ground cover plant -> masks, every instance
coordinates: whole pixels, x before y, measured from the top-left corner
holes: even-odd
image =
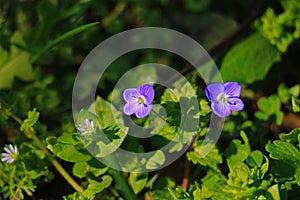
[[[300,1],[296,0],[198,0],[175,1],[167,0],[115,0],[109,1],[73,0],[1,0],[0,8],[0,199],[95,199],[156,200],[245,199],[274,200],[299,199],[300,189],[300,73],[299,63],[300,43]],[[79,104],[88,101],[88,106],[74,113],[74,84],[79,69],[85,59],[98,44],[124,31],[142,27],[161,27],[178,31],[198,42],[214,60],[223,81],[206,81],[204,74],[213,80],[214,74],[210,71],[205,71],[201,74],[185,59],[169,51],[148,48],[140,49],[126,53],[114,60],[105,71],[95,87],[95,94],[91,101],[87,98],[92,92],[90,87],[83,87],[93,82],[94,76],[81,83]],[[186,78],[179,78],[174,75],[162,77],[161,66],[170,66]],[[223,131],[215,141],[206,141],[206,136],[212,129],[211,124]],[[121,149],[145,156],[131,158],[125,154],[113,154]],[[137,66],[145,66],[134,71],[134,76],[125,74]],[[170,83],[169,87],[159,84],[160,78]],[[169,40],[162,34],[160,38],[162,43]],[[118,85],[119,79],[128,85]],[[144,127],[147,131],[137,128],[132,127]],[[153,63],[161,64],[155,68]],[[164,150],[171,143],[171,148]],[[173,156],[181,154],[173,160]]]

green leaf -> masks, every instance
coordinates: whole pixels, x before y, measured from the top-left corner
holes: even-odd
[[[100,181],[91,179],[89,179],[89,184],[87,188],[84,192],[84,195],[88,197],[95,197],[95,194],[99,193],[110,186],[112,182],[112,178],[108,175],[106,175],[102,177]]]
[[[278,185],[279,184],[276,184],[274,185],[270,187],[269,187],[267,191],[271,194],[273,200],[280,200],[281,199],[280,196]]]
[[[34,56],[32,60],[35,61],[41,56],[49,50],[58,44],[72,37],[77,34],[78,34],[95,26],[99,24],[99,22],[94,22],[76,28],[72,30],[67,32],[55,39],[51,41],[41,50]]]
[[[80,144],[82,143],[80,139],[76,133],[68,133],[61,135],[58,139],[57,137],[57,142],[64,144],[69,144],[73,145]]]
[[[57,138],[53,136],[50,136],[45,139],[45,140],[48,145],[55,145],[57,142]]]
[[[30,127],[32,127],[37,121],[39,116],[39,112],[36,112],[36,108],[35,107],[32,111],[28,111],[28,115],[27,119],[25,119],[20,128],[21,131],[23,131],[29,128]]]
[[[275,113],[275,112],[280,110],[281,104],[281,102],[278,96],[277,95],[273,95],[267,98],[265,97],[260,98],[258,102],[258,106],[262,111],[268,115],[276,114]]]
[[[234,171],[242,165],[243,165],[243,162],[247,159],[251,152],[251,151],[248,139],[244,131],[241,131],[241,136],[244,141],[244,145],[240,140],[236,140],[236,139],[232,141],[227,149],[226,148],[225,154],[230,171]]]
[[[149,160],[146,164],[146,169],[155,169],[159,167],[164,164],[164,163],[166,159],[164,154],[161,150],[157,150],[155,153]]]
[[[199,183],[195,182],[196,190],[193,191],[193,196],[194,200],[201,200],[201,188],[200,190],[201,187]]]
[[[291,99],[292,99],[292,108],[293,112],[300,112],[300,100],[295,98],[293,95]]]
[[[83,193],[81,192],[75,192],[75,193],[63,196],[63,199],[66,200],[91,200],[92,198],[85,197]]]
[[[282,6],[285,10],[289,10],[296,9],[294,8],[300,9],[300,4],[299,0],[280,0],[280,2]]]
[[[168,191],[169,191],[171,195],[173,200],[190,200],[194,199],[188,194],[190,193],[188,193],[181,188],[174,188],[170,187],[169,189],[168,187]]]
[[[78,150],[72,145],[63,144],[57,143],[52,147],[53,151],[57,156],[66,161],[71,162],[82,162],[90,160],[92,158],[90,154],[85,150]]]
[[[278,87],[278,92],[277,90],[278,95],[283,103],[287,103],[288,102],[290,98],[290,94],[285,84],[281,83]]]
[[[143,190],[146,186],[148,181],[148,174],[146,173],[130,173],[129,180],[130,178],[130,182],[132,186],[134,193],[137,194]]]
[[[128,128],[123,127],[123,129],[111,127],[113,128],[105,129],[104,132],[107,139],[97,142],[96,144],[99,149],[99,153],[97,153],[96,157],[104,157],[112,153],[119,148],[120,144],[121,145],[127,134]]]
[[[229,51],[225,56],[223,60],[222,65],[220,70],[224,81],[236,81],[240,83],[252,83],[256,81],[263,80],[266,75],[273,64],[279,61],[281,54],[277,51],[276,47],[271,45],[268,41],[257,33],[250,36],[234,46]]]
[[[11,88],[15,77],[19,78],[22,80],[26,81],[30,81],[34,79],[34,75],[32,67],[32,64],[29,59],[30,55],[27,51],[22,50],[17,46],[21,46],[25,44],[24,43],[22,39],[22,35],[20,33],[16,32],[12,37],[11,42],[13,44],[10,48],[10,52],[5,51],[5,50],[0,47],[0,89],[7,89]]]
[[[90,107],[90,111],[91,109],[91,108],[95,107],[96,115],[97,115],[99,124],[101,129],[103,129],[114,126],[117,124],[123,124],[122,112],[121,112],[111,105],[111,103],[102,98],[98,96],[96,99],[96,101]]]
[[[221,164],[222,162],[222,157],[219,153],[218,149],[214,147],[211,150],[205,157],[200,156],[200,150],[204,151],[205,152],[203,149],[207,148],[210,149],[212,144],[206,144],[205,146],[201,144],[201,141],[194,149],[194,151],[191,151],[187,153],[187,158],[195,164],[200,164],[200,165],[209,167],[215,170],[219,169],[218,168],[218,164]]]
[[[295,97],[298,97],[300,94],[300,84],[298,84],[290,88],[288,89],[290,90],[288,90],[291,95]]]
[[[289,143],[277,140],[276,140],[272,143],[274,144],[267,144],[266,146],[266,150],[270,153],[270,157],[276,160],[282,160],[289,164],[293,165],[298,164],[296,163],[300,161],[300,153],[298,149],[296,147]]]
[[[80,178],[86,177],[90,177],[93,174],[94,177],[97,177],[105,173],[108,169],[108,167],[104,165],[97,160],[96,159],[92,159],[87,162],[79,162],[75,163],[73,167],[73,171],[72,171],[74,175]]]
[[[290,132],[285,134],[283,133],[279,134],[279,138],[282,140],[289,142],[297,142],[298,140],[298,138],[300,134],[300,128],[296,128]]]
[[[260,152],[262,151],[256,150],[252,152],[251,153],[247,159],[247,163],[252,167],[258,166],[258,167],[262,165],[263,159],[263,154]]]
[[[247,185],[250,172],[250,171],[247,165],[243,163],[242,163],[237,167],[239,168],[232,169],[228,175],[229,179],[228,181],[228,185],[234,186],[236,187],[243,188]]]

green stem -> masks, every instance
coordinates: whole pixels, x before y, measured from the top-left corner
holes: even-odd
[[[125,178],[121,172],[117,170],[110,168],[108,172],[113,178],[116,184],[118,185],[121,192],[123,196],[126,200],[137,200],[137,198],[132,189],[128,184],[127,180]]]
[[[35,134],[35,130],[31,127],[29,129],[25,130],[25,133],[28,137],[33,139],[33,140],[37,145],[46,155],[50,161],[56,169],[64,178],[77,192],[83,192],[83,190],[80,186],[69,174],[60,164],[50,153],[46,147],[42,142]],[[21,125],[23,124],[23,120],[21,119],[12,112],[11,111],[10,109],[6,108],[5,104],[4,103],[0,101],[1,109],[2,110],[6,109],[6,111],[10,114],[8,115]]]
[[[34,130],[32,127],[25,131],[26,135],[29,135],[27,136],[33,139],[33,140],[37,145],[46,155],[50,161],[56,169],[64,178],[77,192],[83,192],[83,190],[78,184],[69,174],[60,164],[50,153],[48,150],[39,138],[35,135]]]

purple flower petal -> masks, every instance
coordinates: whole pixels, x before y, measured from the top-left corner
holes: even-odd
[[[218,99],[217,99],[220,94],[224,92],[224,86],[220,83],[212,83],[214,84],[210,84],[206,87],[205,91],[206,95],[209,100],[209,101],[214,102],[218,102]]]
[[[132,88],[128,88],[130,89],[125,89],[123,93],[123,97],[126,102],[128,102],[132,96],[133,97],[138,98],[139,94],[137,90],[138,89]]]
[[[225,94],[236,97],[239,97],[241,94],[241,89],[242,89],[240,85],[236,82],[228,82],[224,84],[224,90]]]
[[[145,85],[143,85],[138,88],[139,93],[145,97],[147,101],[147,104],[151,104],[154,98],[155,94],[154,89],[151,85],[147,84]]]
[[[6,147],[4,147],[4,151],[8,152],[6,153],[11,153],[11,150]]]
[[[4,157],[10,156],[10,154],[6,153],[5,153],[0,154]]]
[[[230,115],[231,111],[227,103],[220,102],[218,103],[212,103],[211,106],[212,109],[215,114],[222,118],[226,117]]]
[[[5,157],[1,159],[1,161],[5,162],[10,159],[9,157]]]
[[[153,105],[151,103],[150,105],[144,106],[145,105],[139,106],[139,107],[135,114],[136,114],[136,117],[139,118],[143,118],[149,115],[152,109]]]
[[[137,111],[139,107],[138,101],[134,102],[132,101],[130,101],[126,103],[123,110],[126,115],[131,115],[137,112]]]
[[[238,111],[242,110],[244,108],[244,104],[240,98],[229,98],[228,101],[229,107],[231,110]]]

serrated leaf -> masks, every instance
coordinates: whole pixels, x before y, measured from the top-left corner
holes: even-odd
[[[269,70],[276,62],[280,61],[281,55],[277,50],[275,46],[271,45],[268,41],[257,33],[251,35],[230,49],[228,53],[224,57],[220,71],[222,75],[223,81],[230,81],[234,80],[240,83],[252,83],[256,81],[263,80]]]
[[[300,161],[300,153],[298,149],[296,147],[289,143],[277,140],[272,143],[274,144],[267,144],[266,146],[266,150],[270,153],[270,157],[276,160],[282,160],[288,163],[289,164],[295,164],[295,163]]]
[[[284,140],[288,142],[296,142],[298,141],[298,137],[300,134],[300,128],[296,128],[290,132],[285,134],[283,133],[279,134],[279,138],[282,140]]]
[[[39,112],[36,111],[36,109],[35,107],[32,111],[28,111],[28,115],[26,119],[23,122],[20,128],[21,131],[23,131],[29,128],[30,127],[34,126],[34,125],[37,121],[39,117]]]
[[[0,89],[7,89],[11,88],[12,85],[15,77],[17,77],[25,81],[29,81],[34,79],[34,75],[32,67],[32,64],[30,60],[30,54],[26,51],[20,49],[17,45],[22,46],[24,43],[22,39],[22,35],[20,33],[16,32],[12,37],[11,43],[13,44],[10,49],[10,53],[6,51],[0,47],[0,56],[1,54],[0,61]]]

